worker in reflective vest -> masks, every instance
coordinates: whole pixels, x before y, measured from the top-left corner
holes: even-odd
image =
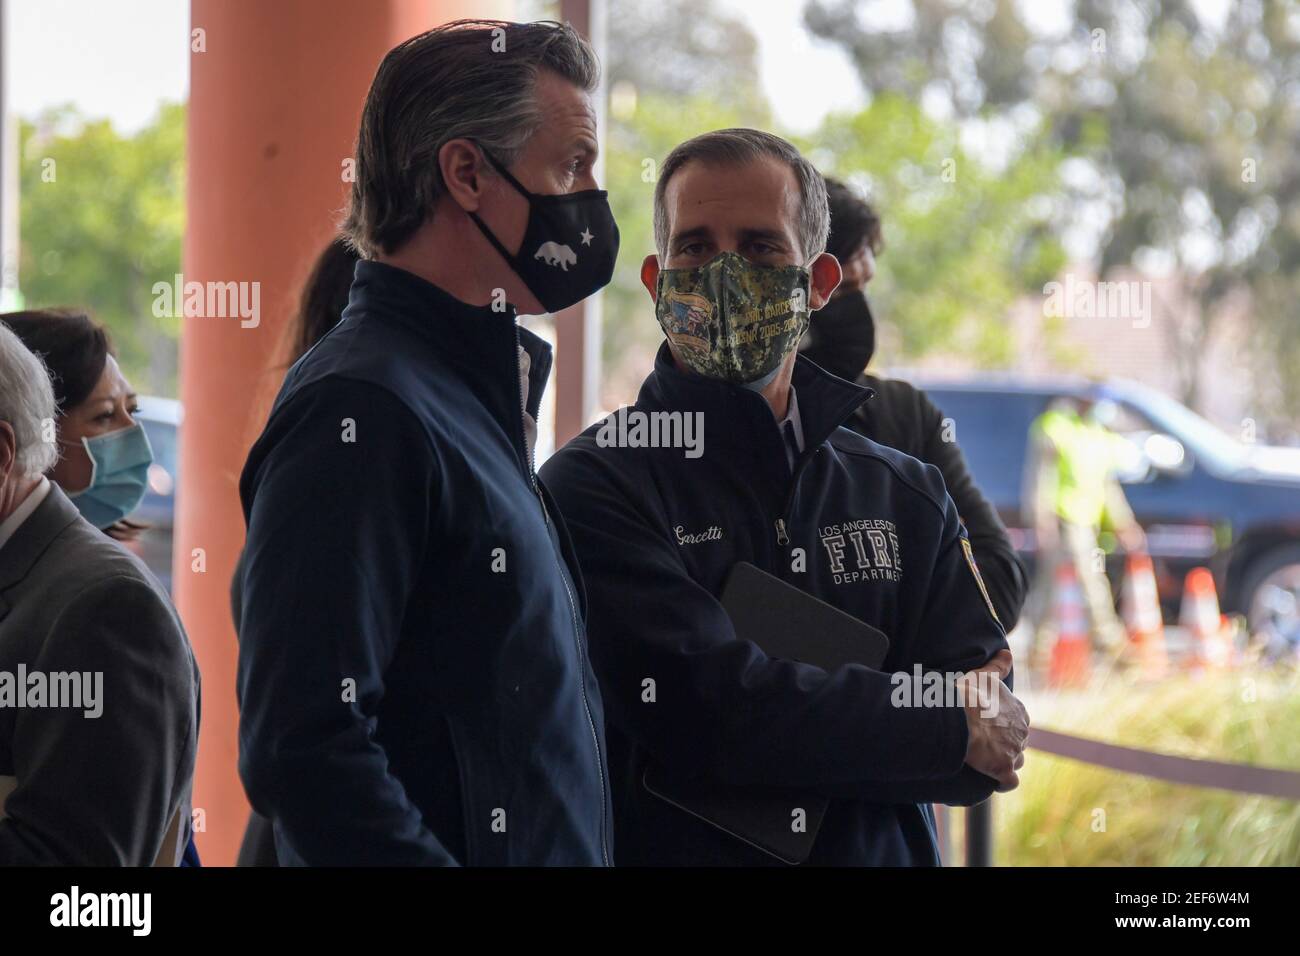
[[[1026,610],[1034,646],[1050,614],[1053,581],[1062,562],[1072,562],[1082,591],[1094,639],[1102,649],[1118,649],[1124,641],[1124,629],[1116,614],[1112,593],[1105,571],[1105,551],[1100,547],[1098,536],[1103,527],[1113,530],[1121,545],[1129,552],[1146,550],[1145,536],[1128,504],[1117,475],[1127,443],[1102,423],[1114,405],[1080,397],[1058,400],[1031,425],[1031,450],[1027,459],[1025,503],[1037,542],[1037,568]]]

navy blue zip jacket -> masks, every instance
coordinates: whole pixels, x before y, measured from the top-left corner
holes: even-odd
[[[240,491],[249,528],[244,563],[239,668],[241,776],[255,810],[273,820],[280,863],[319,865],[608,865],[612,854],[602,708],[585,648],[583,595],[567,535],[534,474],[524,439],[517,344],[522,342],[531,359],[528,411],[535,417],[552,359],[546,343],[517,325],[514,312],[468,306],[411,273],[362,260],[341,322],[292,368],[243,471]]]
[[[969,735],[962,707],[895,707],[893,672],[962,672],[984,664],[1007,643],[968,552],[966,536],[937,469],[839,426],[871,393],[798,357],[793,378],[806,446],[792,473],[772,409],[759,393],[678,371],[665,344],[633,411],[703,413],[703,454],[689,458],[681,448],[602,447],[599,423],[561,449],[542,469],[576,544],[589,598],[588,633],[608,719],[618,864],[774,864],[775,859],[662,801],[641,784],[647,759],[733,784],[805,789],[833,797],[809,862],[830,865],[910,865],[939,863],[931,801],[968,806],[992,794],[996,782],[964,764]],[[829,673],[806,664],[767,658],[752,642],[738,640],[718,598],[731,567],[748,561],[886,632],[892,644],[880,671],[853,664]],[[646,679],[654,680],[655,700],[647,703]]]

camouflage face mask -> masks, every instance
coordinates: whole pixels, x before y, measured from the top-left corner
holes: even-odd
[[[796,348],[809,323],[808,303],[810,275],[804,266],[757,266],[734,252],[723,252],[697,268],[660,270],[657,282],[656,314],[660,324],[682,361],[699,375],[732,383],[753,385],[773,376],[785,357]]]

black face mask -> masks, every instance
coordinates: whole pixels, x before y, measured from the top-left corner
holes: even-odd
[[[566,194],[551,195],[531,193],[484,149],[485,156],[509,183],[529,201],[530,213],[518,254],[511,254],[474,212],[468,214],[530,291],[548,312],[557,312],[582,300],[605,286],[611,280],[619,246],[619,233],[604,190],[590,190]]]
[[[848,292],[834,297],[821,309],[812,314],[809,330],[800,347],[800,352],[821,367],[842,378],[853,381],[864,371],[874,352],[875,338],[874,321],[864,292]]]

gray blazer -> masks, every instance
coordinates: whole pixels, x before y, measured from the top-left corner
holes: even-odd
[[[199,675],[189,642],[165,591],[138,559],[83,519],[59,487],[51,486],[47,497],[0,550],[0,865],[175,865],[190,834],[190,794],[196,754],[199,714]],[[43,683],[45,701],[36,696]]]

